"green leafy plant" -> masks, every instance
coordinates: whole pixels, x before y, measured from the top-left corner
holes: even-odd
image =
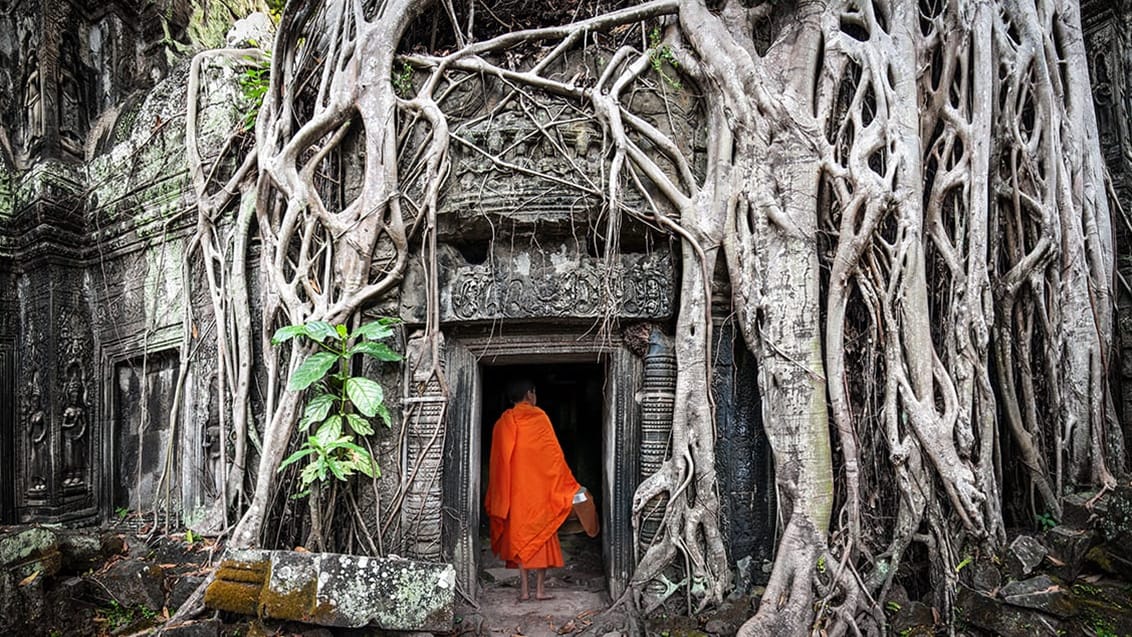
[[[970,555],[966,555],[955,567],[955,571],[956,573],[960,572],[964,568],[968,566],[973,562],[973,557]]]
[[[682,83],[674,76],[665,71],[666,65],[675,70],[679,70],[679,62],[669,45],[661,44],[661,32],[659,27],[654,27],[649,33],[649,58],[652,69],[661,77],[663,81],[675,90],[682,90]]]
[[[190,545],[200,539],[191,529],[186,529],[185,534],[185,542]]]
[[[99,609],[98,613],[107,624],[107,626],[111,631],[125,627],[133,623],[135,619],[133,609],[123,605],[116,601],[110,601],[106,607]]]
[[[1113,626],[1105,619],[1093,616],[1091,627],[1096,637],[1118,637],[1118,634]]]
[[[127,518],[129,514],[129,509],[123,506],[115,507],[115,515],[119,520],[123,520]]]
[[[391,80],[394,88],[397,94],[402,97],[408,97],[412,92],[413,87],[412,80],[413,68],[406,62],[402,62],[401,67],[393,73]]]
[[[1048,512],[1044,512],[1035,516],[1035,520],[1042,531],[1046,531],[1052,528],[1058,524],[1057,520],[1053,515]]]
[[[312,389],[313,393],[307,397],[299,427],[304,434],[314,429],[299,449],[280,464],[280,471],[304,458],[310,460],[300,473],[302,491],[294,497],[305,497],[314,481],[324,482],[332,477],[343,481],[358,472],[371,477],[380,477],[380,469],[369,451],[355,442],[355,437],[373,434],[371,419],[377,417],[388,427],[392,423],[381,385],[373,380],[350,374],[350,363],[355,356],[364,355],[382,362],[400,361],[402,356],[381,341],[392,336],[396,319],[381,318],[361,325],[351,334],[346,326],[317,321],[283,327],[272,337],[272,343],[277,346],[294,338],[303,338],[317,344],[319,350],[310,355],[297,366],[288,381],[288,390],[294,392]]]
[[[244,59],[248,66],[239,74],[239,83],[242,95],[248,107],[242,119],[242,126],[243,130],[249,130],[253,127],[270,84],[270,54],[266,54],[262,59],[249,56]]]

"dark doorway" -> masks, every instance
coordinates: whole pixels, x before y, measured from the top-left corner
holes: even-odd
[[[169,486],[176,483],[176,465],[170,467],[169,484],[163,484],[162,475],[171,456],[167,453],[172,432],[168,425],[168,416],[174,399],[179,357],[174,350],[165,350],[161,352],[120,362],[114,368],[113,406],[115,415],[114,432],[114,480],[111,505],[114,510],[142,511],[151,508],[158,499],[158,488],[163,485],[170,488],[175,499],[180,496],[180,488]]]
[[[598,511],[602,511],[604,452],[604,365],[597,363],[552,363],[541,364],[481,365],[481,434],[480,503],[486,493],[492,432],[495,422],[510,405],[505,396],[506,385],[512,379],[529,378],[537,389],[538,406],[546,412],[553,425],[567,462],[579,483],[586,486],[595,499]],[[548,585],[568,588],[605,589],[601,536],[591,539],[583,534],[568,532],[577,529],[567,522],[560,533],[565,569],[555,569],[548,574]],[[481,522],[482,569],[489,571],[488,580],[498,582],[505,577],[517,581],[517,571],[503,573],[501,564],[490,552],[487,517],[483,514]]]

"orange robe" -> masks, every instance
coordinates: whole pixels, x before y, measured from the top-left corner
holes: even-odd
[[[543,410],[527,403],[521,403],[504,412],[494,427],[489,469],[489,480],[485,506],[490,519],[492,551],[512,568],[538,569],[564,566],[557,531],[572,509],[572,500],[579,486],[567,464],[549,419]]]

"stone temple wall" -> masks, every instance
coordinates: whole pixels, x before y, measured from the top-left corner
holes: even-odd
[[[169,490],[161,496],[174,511],[191,510],[209,501],[214,450],[207,442],[210,361],[199,360],[185,380],[181,430],[174,442],[168,425],[181,355],[184,308],[193,304],[201,335],[192,348],[207,357],[207,317],[203,285],[194,286],[194,296],[186,296],[182,272],[185,244],[195,225],[195,210],[184,159],[185,68],[184,64],[122,115],[105,143],[106,151],[85,162],[50,159],[35,160],[27,170],[7,173],[14,185],[8,201],[7,249],[0,263],[8,282],[0,335],[0,356],[7,338],[17,348],[13,394],[7,450],[14,456],[14,492],[7,518],[21,520],[93,521],[124,509],[141,510],[154,503],[156,486],[166,468]],[[232,95],[232,71],[226,71],[228,93],[205,105],[200,121],[209,130],[229,129],[239,118]]]

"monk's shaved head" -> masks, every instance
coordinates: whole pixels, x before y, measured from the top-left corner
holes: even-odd
[[[529,378],[517,378],[511,380],[506,384],[505,393],[507,400],[513,404],[519,403],[525,399],[527,393],[535,389],[534,383]]]

